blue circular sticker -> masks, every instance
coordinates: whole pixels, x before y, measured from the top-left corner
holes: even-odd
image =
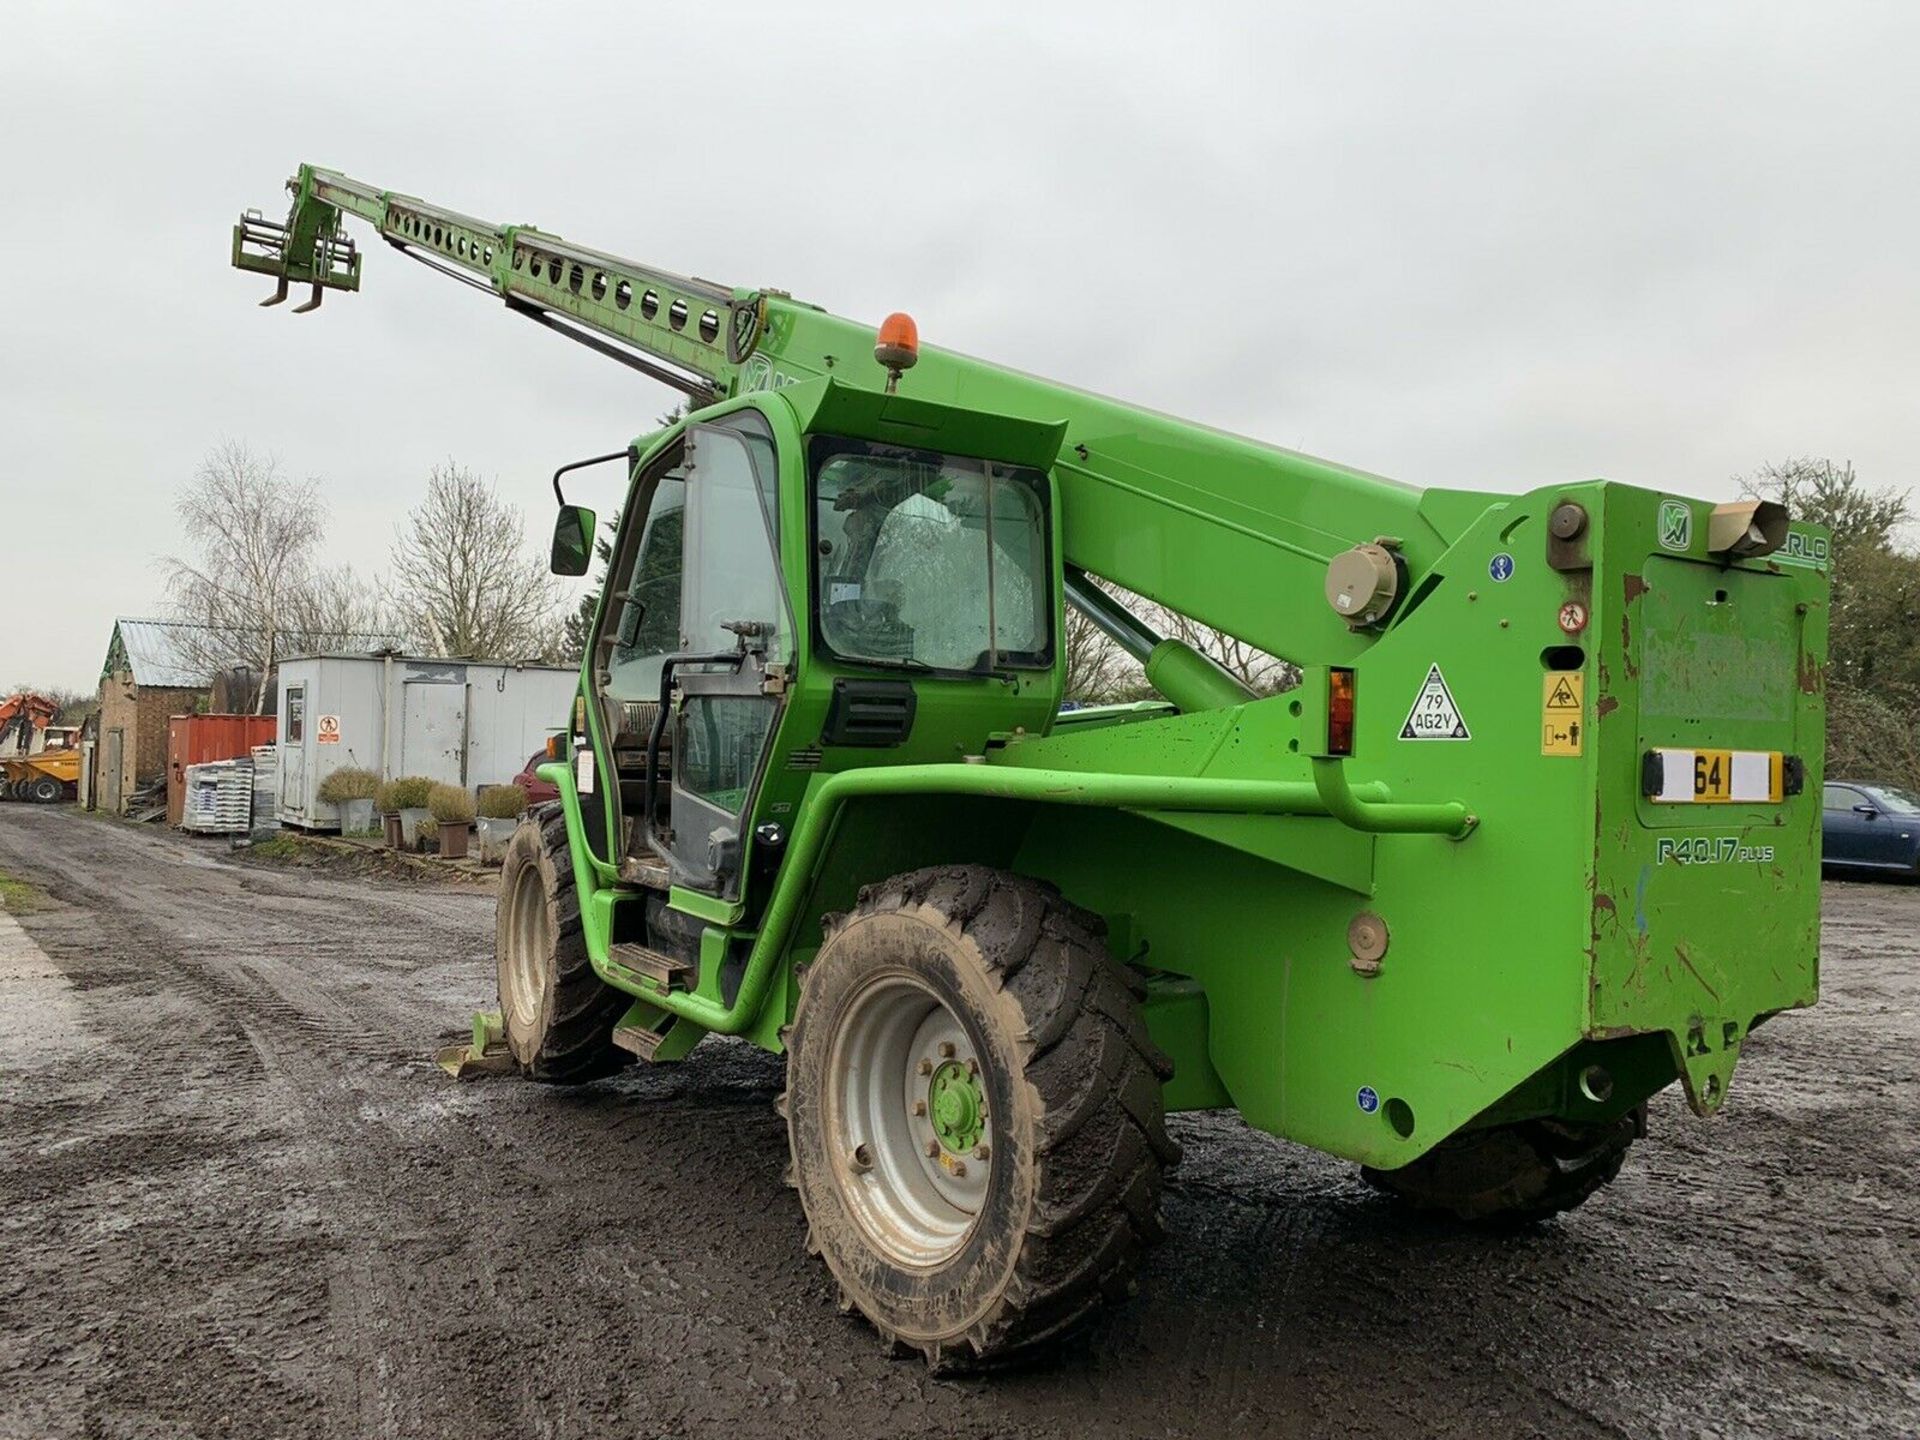
[[[1493,556],[1489,563],[1488,572],[1494,582],[1504,582],[1511,578],[1515,569],[1515,561],[1510,553],[1502,552]]]
[[[1372,1114],[1379,1110],[1379,1096],[1372,1086],[1363,1086],[1357,1091],[1356,1100],[1359,1108],[1363,1113]]]

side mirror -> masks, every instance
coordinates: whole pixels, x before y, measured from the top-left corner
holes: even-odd
[[[582,576],[588,572],[592,558],[596,518],[593,511],[570,504],[562,504],[556,517],[550,554],[550,569],[554,574],[566,576]]]
[[[1852,807],[1854,812],[1870,819],[1877,817],[1879,813],[1876,807],[1866,802]]]

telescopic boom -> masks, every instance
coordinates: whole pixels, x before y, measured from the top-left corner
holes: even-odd
[[[312,287],[300,314],[318,308],[326,289],[358,290],[363,258],[340,224],[349,215],[371,223],[390,244],[442,273],[498,295],[513,310],[687,394],[695,407],[734,395],[830,376],[838,382],[939,402],[1067,426],[1055,472],[1061,490],[1066,561],[1275,654],[1302,661],[1337,662],[1362,652],[1378,632],[1343,620],[1327,606],[1327,573],[1332,560],[1360,548],[1402,595],[1413,592],[1453,539],[1492,503],[1486,495],[1418,489],[1333,463],[1251,441],[934,347],[916,347],[917,363],[902,377],[874,357],[878,332],[770,289],[731,288],[583,247],[528,225],[501,225],[305,164],[288,183],[294,201],[284,224],[248,211],[234,228],[233,263],[279,282],[267,305],[282,303],[295,285]],[[1148,292],[1139,307],[1182,304],[1179,294]]]

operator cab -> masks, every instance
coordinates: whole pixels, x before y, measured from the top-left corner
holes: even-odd
[[[685,421],[631,465],[633,476],[590,645],[591,709],[599,734],[575,734],[594,754],[576,766],[588,846],[646,895],[645,943],[661,949],[691,950],[704,926],[669,905],[670,892],[716,918],[762,904],[787,839],[812,770],[959,758],[1018,725],[1042,729],[1058,700],[1054,637],[1059,586],[1050,483],[1044,465],[1011,463],[855,435],[795,433],[785,415],[746,402]],[[556,570],[584,574],[594,524],[590,514],[563,506],[554,549]]]

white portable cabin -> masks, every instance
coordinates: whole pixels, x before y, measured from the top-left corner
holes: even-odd
[[[551,734],[568,726],[578,673],[567,668],[394,655],[323,654],[286,660],[279,665],[279,818],[282,824],[311,829],[338,829],[338,808],[317,799],[318,785],[335,769],[352,766],[372,770],[384,780],[414,774],[470,789],[510,781]]]

